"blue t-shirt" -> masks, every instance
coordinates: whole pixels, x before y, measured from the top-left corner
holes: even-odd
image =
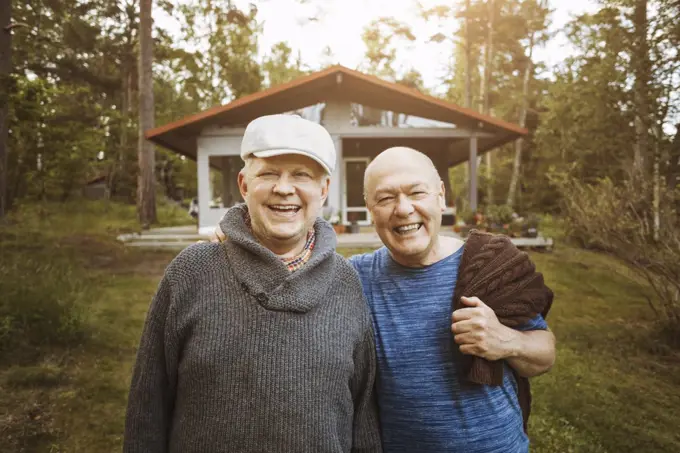
[[[457,358],[461,354],[454,345],[450,328],[453,294],[463,249],[436,263],[423,268],[408,268],[400,265],[391,258],[387,249],[383,247],[375,252],[353,257],[349,259],[358,272],[371,310],[375,330],[378,370],[376,386],[384,448],[385,453],[437,452],[472,453],[527,453],[529,442],[523,430],[522,414],[517,397],[516,382],[506,364],[503,386],[488,386],[466,383],[460,378]],[[547,328],[545,321],[540,316],[520,328],[526,330]]]

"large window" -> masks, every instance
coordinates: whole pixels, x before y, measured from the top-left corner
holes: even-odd
[[[239,171],[243,168],[243,162],[239,156],[209,156],[209,163],[210,167],[211,203],[211,208],[228,208],[243,201],[238,186],[237,179]]]

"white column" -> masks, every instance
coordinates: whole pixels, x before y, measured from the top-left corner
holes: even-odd
[[[343,165],[342,137],[336,133],[332,135],[336,151],[336,167],[331,179],[328,204],[333,208],[334,213],[342,218],[344,185],[346,184]],[[322,124],[327,130],[331,131],[341,129],[345,129],[351,126],[351,104],[347,102],[327,100],[324,108]]]
[[[214,225],[208,225],[207,223],[210,219],[209,211],[210,213],[211,190],[210,183],[209,160],[209,156],[207,150],[201,146],[199,140],[199,145],[197,151],[197,166],[199,213],[199,232],[208,227],[214,227]]]
[[[328,204],[332,209],[334,214],[341,216],[343,187],[344,182],[342,150],[342,137],[335,135],[333,137],[336,153],[336,167],[331,179],[328,198]]]
[[[209,161],[211,156],[215,159],[220,159],[224,156],[239,156],[242,136],[225,136],[202,136],[198,138],[197,147],[198,186],[199,200],[199,234],[212,234],[216,225],[227,211],[227,208],[210,207],[212,196]]]

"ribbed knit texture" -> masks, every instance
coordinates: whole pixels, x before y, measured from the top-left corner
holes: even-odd
[[[330,226],[320,218],[315,224],[316,242],[311,259],[294,274],[270,251],[256,242],[243,220],[244,206],[233,207],[219,224],[230,239],[225,243],[198,243],[184,250],[168,267],[147,316],[131,384],[125,430],[124,453],[183,452],[381,452],[381,447],[373,389],[375,377],[375,349],[370,317],[356,273],[346,261],[334,252],[335,236]]]
[[[553,293],[545,284],[542,274],[536,270],[527,253],[517,249],[508,237],[473,230],[466,241],[460,267],[460,272],[456,285],[452,304],[454,311],[463,307],[460,297],[478,297],[493,310],[501,323],[509,327],[517,327],[525,324],[540,315],[546,319],[553,302]],[[500,386],[504,381],[504,361],[491,362],[480,357],[464,356],[462,370],[469,381],[478,384]],[[526,430],[531,408],[531,396],[529,380],[514,372],[518,387],[518,397]]]

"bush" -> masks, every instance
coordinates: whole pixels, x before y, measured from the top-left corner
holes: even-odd
[[[485,215],[488,223],[501,225],[510,223],[514,220],[512,216],[514,211],[511,206],[505,205],[490,205],[486,207]]]
[[[3,296],[0,300],[0,353],[27,347],[37,347],[47,345],[71,345],[82,341],[85,335],[84,312],[79,302],[85,293],[85,284],[68,265],[48,262],[36,259],[26,258],[15,254],[9,256],[0,266],[0,292]]]
[[[674,202],[675,194],[661,192],[660,206],[658,212],[659,226],[655,235],[653,212],[646,188],[632,182],[616,185],[609,179],[603,179],[594,184],[587,184],[573,178],[565,177],[554,180],[563,196],[563,207],[568,235],[579,242],[584,247],[603,251],[620,259],[631,269],[646,280],[657,297],[648,300],[651,307],[670,331],[672,336],[680,337],[680,258],[680,224]]]

